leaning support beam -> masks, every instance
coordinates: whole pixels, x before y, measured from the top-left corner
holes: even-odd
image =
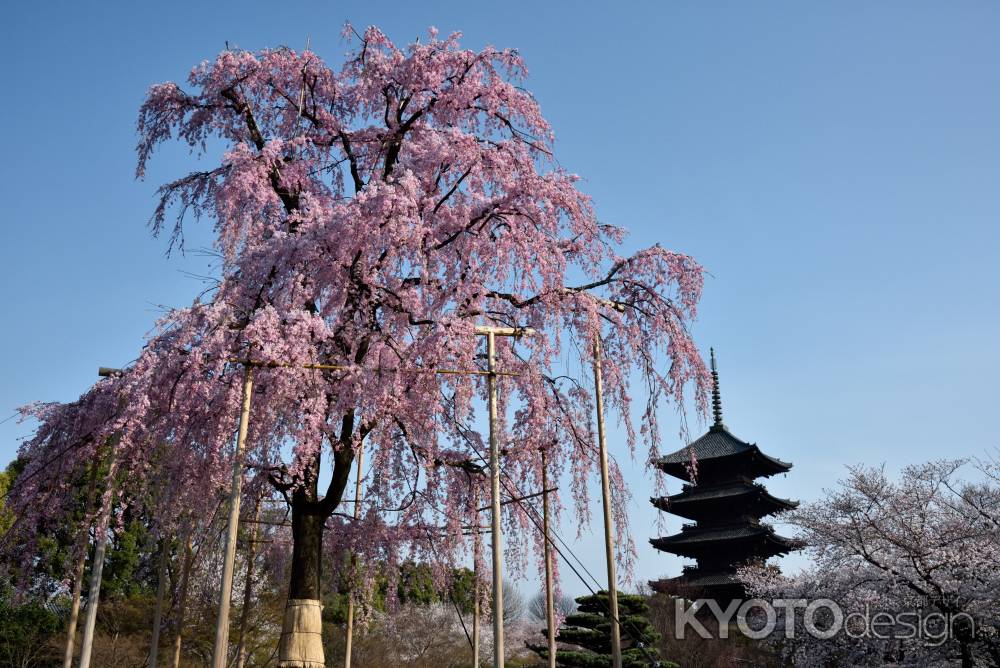
[[[96,624],[97,611],[99,603],[103,568],[105,559],[112,502],[114,494],[113,483],[117,468],[115,454],[119,437],[112,437],[111,460],[107,481],[107,488],[104,492],[101,509],[96,528],[96,544],[91,569],[91,574],[87,595],[88,599],[85,616],[83,637],[79,662],[79,668],[90,668]]]
[[[92,654],[97,612],[99,602],[103,568],[105,557],[111,508],[114,492],[114,481],[117,471],[117,448],[122,434],[116,434],[110,438],[109,461],[106,488],[103,495],[101,508],[96,528],[96,544],[91,569],[91,574],[88,591],[88,596],[79,664],[79,668],[89,668]],[[101,367],[98,375],[102,377],[111,377],[121,375],[122,370]],[[120,407],[123,399],[119,398]]]
[[[237,532],[239,519],[243,472],[243,454],[245,449],[250,413],[250,407],[253,385],[253,366],[247,364],[245,371],[239,428],[234,459],[228,522],[228,529],[226,537],[223,568],[218,607],[215,636],[213,648],[212,668],[226,668],[227,662],[229,631],[229,616],[231,603]]]
[[[74,583],[72,593],[72,600],[68,622],[67,637],[64,653],[63,668],[72,668],[73,657],[75,649],[76,630],[78,625],[85,566],[88,549],[91,523],[89,520],[81,531],[80,539],[79,552],[74,571]],[[93,506],[100,458],[95,456],[94,460],[91,464],[85,503],[85,514],[89,515]]]

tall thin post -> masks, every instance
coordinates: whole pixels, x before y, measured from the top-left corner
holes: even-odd
[[[235,555],[243,473],[243,460],[248,428],[253,382],[253,367],[248,363],[245,368],[241,413],[234,461],[224,561],[218,606],[216,629],[213,650],[212,668],[226,668],[228,647],[229,623]]]
[[[534,334],[534,330],[530,328],[480,326],[475,329],[477,334],[487,336],[489,425],[491,484],[491,516],[493,585],[494,668],[503,668],[504,659],[502,544],[498,415],[496,353],[495,336],[510,336],[515,337]]]
[[[158,572],[158,580],[154,612],[153,624],[150,648],[148,659],[148,668],[156,668],[157,664],[159,641],[161,629],[163,604],[165,593],[167,574],[167,563],[168,545],[166,539],[161,539]]]
[[[246,660],[246,635],[253,592],[253,569],[256,552],[256,545],[259,528],[259,521],[260,509],[262,500],[258,496],[254,509],[254,518],[246,556],[246,570],[243,603],[241,611],[236,654],[237,658],[236,668],[244,668]]]
[[[548,662],[549,668],[556,668],[555,612],[554,605],[553,576],[553,569],[550,540],[549,523],[549,498],[546,453],[543,449],[541,455],[543,502],[543,530],[546,600],[546,615],[548,650]]]
[[[70,613],[68,622],[67,637],[64,653],[63,668],[72,668],[76,630],[78,624],[83,581],[89,542],[90,522],[88,521],[81,532],[78,558],[74,571],[74,580]],[[85,516],[90,514],[93,505],[100,458],[95,456],[94,460],[91,464],[86,499]]]
[[[85,563],[88,550],[88,540],[81,545],[77,563],[74,572],[74,583],[72,593],[72,600],[68,624],[67,637],[64,654],[63,668],[72,668],[76,630],[78,624],[82,589],[82,585],[85,568]],[[89,524],[85,529],[85,533],[89,535]]]
[[[622,660],[617,598],[616,569],[613,540],[613,527],[610,488],[610,481],[606,440],[603,393],[602,370],[602,357],[600,337],[598,334],[594,347],[594,371],[599,450],[602,491],[609,602],[610,613],[613,668],[621,668]]]
[[[345,668],[350,668],[352,659],[353,643],[354,611],[354,602],[353,581],[355,560],[353,554],[351,558],[352,570],[352,584],[348,602],[346,636],[345,659],[344,664]],[[356,521],[360,516],[361,484],[363,471],[363,464],[364,452],[362,446],[358,452],[355,496],[354,517]]]
[[[186,609],[189,579],[193,563],[193,554],[191,536],[191,529],[189,528],[186,535],[184,557],[179,588],[175,627],[175,633],[171,668],[179,668],[182,645],[183,626]]]
[[[95,529],[96,541],[88,590],[88,596],[79,664],[79,668],[89,668],[91,659],[96,625],[96,616],[99,603],[103,569],[107,545],[109,523],[114,492],[114,480],[117,473],[117,450],[121,437],[121,433],[117,433],[109,438],[109,463],[106,487],[102,498],[101,509]],[[97,374],[102,377],[112,377],[122,375],[122,369],[100,367]],[[119,411],[124,405],[125,397],[119,397]]]
[[[111,462],[109,469],[107,488],[104,493],[101,510],[96,530],[97,538],[91,569],[91,574],[88,591],[88,596],[79,664],[79,668],[89,668],[91,659],[95,632],[97,611],[99,603],[102,575],[107,545],[109,523],[112,501],[114,494],[113,483],[117,468],[115,458],[115,453],[119,436],[112,437]]]
[[[491,509],[493,588],[494,668],[502,668],[504,663],[503,593],[502,560],[502,542],[499,457],[498,421],[496,365],[495,332],[490,330],[487,334],[488,378],[489,432],[491,481]]]
[[[480,551],[480,533],[478,515],[474,525],[473,554],[474,591],[473,594],[473,628],[472,632],[473,638],[473,668],[480,668],[480,624],[481,610],[480,601],[481,597],[479,565]],[[478,507],[478,493],[474,492],[474,507]]]

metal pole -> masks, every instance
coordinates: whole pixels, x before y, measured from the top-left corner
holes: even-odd
[[[604,530],[605,536],[609,603],[611,621],[612,658],[614,668],[622,668],[620,632],[617,600],[616,567],[614,554],[609,472],[606,439],[603,395],[601,342],[598,334],[594,347],[594,368],[598,437],[602,487]]]
[[[549,529],[549,499],[546,454],[544,449],[541,453],[543,500],[543,531],[546,599],[546,614],[548,649],[548,662],[549,668],[556,668],[555,612],[554,605],[553,578],[553,570]]]
[[[497,430],[498,410],[497,405],[495,332],[491,330],[487,332],[488,378],[489,430],[491,480],[493,593],[494,668],[502,668],[504,663],[503,593],[502,562],[502,538],[500,492],[499,445]]]
[[[246,365],[241,410],[236,450],[234,457],[232,484],[221,588],[219,597],[216,629],[213,648],[212,668],[226,668],[229,630],[229,615],[231,602],[232,588],[243,473],[243,455],[247,436],[253,381],[253,366]]]
[[[154,613],[152,633],[148,663],[148,668],[156,668],[160,634],[161,630],[163,602],[165,593],[167,574],[167,560],[168,547],[166,539],[161,539],[160,544],[160,554],[158,572],[158,583],[156,595]]]
[[[352,585],[348,601],[345,656],[344,667],[351,668],[353,642],[354,608],[353,583]],[[360,516],[361,485],[364,453],[363,446],[359,448],[357,463],[357,474],[355,496],[354,517],[356,521]],[[354,568],[355,560],[352,554],[351,561],[352,567],[351,577],[354,577]]]

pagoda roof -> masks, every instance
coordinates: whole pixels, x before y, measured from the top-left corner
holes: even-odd
[[[765,499],[788,509],[794,508],[799,505],[797,501],[773,496],[761,485],[738,482],[721,486],[705,487],[695,485],[677,494],[667,497],[670,504],[691,503],[708,500],[725,499],[731,499],[750,494],[759,494]]]
[[[774,554],[795,550],[799,545],[798,541],[777,535],[770,526],[762,524],[736,524],[727,526],[706,528],[686,527],[679,533],[664,537],[650,539],[650,543],[657,549],[685,556],[696,554],[704,550],[744,539],[762,539],[778,550]]]
[[[711,573],[700,575],[683,575],[677,578],[687,585],[699,587],[733,585],[733,584],[740,585],[741,582],[735,573]]]
[[[762,513],[769,514],[795,508],[799,505],[797,501],[772,496],[762,485],[740,481],[711,486],[703,485],[686,486],[683,492],[666,497],[650,498],[653,505],[666,512],[696,520],[710,508],[728,507],[732,504],[743,504],[743,507],[763,508]]]
[[[653,539],[662,544],[676,545],[702,543],[710,543],[773,533],[769,527],[758,525],[737,525],[728,527],[714,528],[691,528],[670,536]]]
[[[687,574],[675,577],[662,579],[650,582],[651,587],[655,591],[672,595],[696,595],[704,593],[710,594],[727,593],[734,597],[742,598],[745,594],[745,586],[735,573],[727,572],[713,572],[715,573]]]
[[[714,424],[708,432],[688,445],[655,461],[656,466],[665,472],[687,480],[686,468],[692,460],[692,454],[699,465],[720,462],[727,459],[750,458],[760,460],[766,470],[760,475],[771,475],[781,472],[786,472],[792,468],[792,464],[764,454],[756,444],[749,443],[736,437],[723,424]]]

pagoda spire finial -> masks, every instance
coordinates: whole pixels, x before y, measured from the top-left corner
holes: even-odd
[[[710,360],[712,380],[712,405],[714,421],[714,427],[723,428],[722,409],[721,397],[719,385],[719,380],[714,349],[710,347]]]

